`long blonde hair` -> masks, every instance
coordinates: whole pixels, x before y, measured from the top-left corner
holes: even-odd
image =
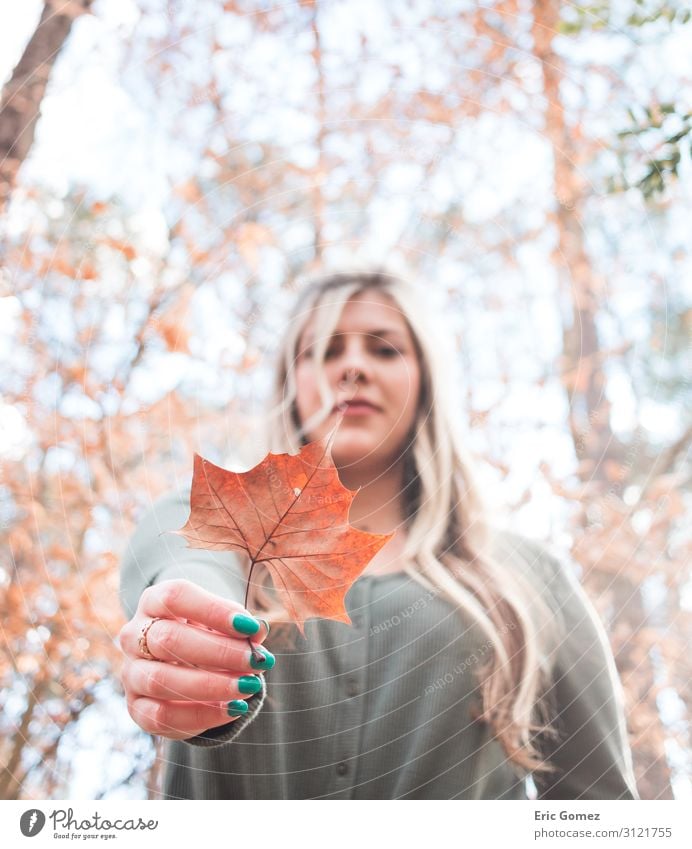
[[[307,320],[313,315],[320,332],[312,353],[317,364],[323,365],[327,345],[347,301],[357,293],[375,290],[390,297],[407,321],[417,349],[421,370],[421,389],[417,418],[404,451],[404,509],[407,534],[403,556],[406,572],[426,588],[441,594],[457,606],[467,625],[468,617],[480,626],[490,647],[487,662],[476,667],[483,711],[475,718],[487,722],[512,763],[526,771],[553,771],[534,744],[533,732],[555,736],[545,694],[550,685],[549,655],[559,639],[555,617],[535,588],[513,564],[496,555],[494,532],[473,469],[474,461],[456,431],[442,353],[435,340],[440,336],[421,291],[402,278],[382,271],[357,272],[320,277],[305,287],[296,300],[278,350],[272,396],[265,420],[264,450],[295,453],[307,442],[306,434],[332,410],[333,401],[323,367],[318,369],[318,385],[323,405],[311,420],[301,423],[296,408],[295,363],[298,343]],[[264,575],[253,575],[248,597],[250,608],[261,612],[281,626],[285,623],[285,612],[279,610],[264,569]]]

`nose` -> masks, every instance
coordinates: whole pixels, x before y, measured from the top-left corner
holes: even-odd
[[[336,359],[336,371],[339,381],[339,388],[344,388],[357,382],[361,382],[369,380],[370,376],[370,365],[366,354],[361,345],[354,341],[349,345],[345,345],[341,353]]]

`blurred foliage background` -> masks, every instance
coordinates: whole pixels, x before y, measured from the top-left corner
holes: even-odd
[[[628,725],[641,797],[691,799],[692,587],[690,580],[691,384],[690,131],[692,124],[692,25],[686,5],[650,0],[588,4],[519,0],[435,4],[421,0],[343,0],[291,3],[135,0],[0,4],[4,85],[0,107],[0,552],[0,798],[156,798],[159,766],[155,743],[129,720],[118,682],[118,559],[138,518],[161,493],[190,479],[193,450],[221,463],[247,439],[262,408],[277,330],[306,273],[382,262],[425,280],[458,346],[458,408],[493,500],[508,526],[547,542],[572,564],[606,624],[625,689]]]

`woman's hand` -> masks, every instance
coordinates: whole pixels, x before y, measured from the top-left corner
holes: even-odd
[[[267,660],[261,666],[253,659],[248,637],[256,647],[267,638],[268,624],[256,619],[239,604],[210,593],[190,581],[175,578],[150,586],[141,595],[136,614],[119,632],[120,645],[125,657],[121,676],[130,716],[146,732],[174,739],[187,739],[208,729],[227,724],[247,712],[247,699],[262,687],[257,671],[272,669],[276,660],[267,649],[260,650]],[[140,643],[143,628],[154,620],[146,632],[146,646],[154,659],[143,654]]]

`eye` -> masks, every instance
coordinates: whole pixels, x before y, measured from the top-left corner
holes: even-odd
[[[301,351],[299,356],[302,358],[306,358],[308,359],[312,357],[313,352],[315,345],[311,344]],[[330,346],[325,353],[325,358],[329,358],[336,353],[334,346]]]
[[[391,357],[399,354],[399,350],[391,346],[382,347],[377,349],[377,353],[378,353],[387,357]]]

